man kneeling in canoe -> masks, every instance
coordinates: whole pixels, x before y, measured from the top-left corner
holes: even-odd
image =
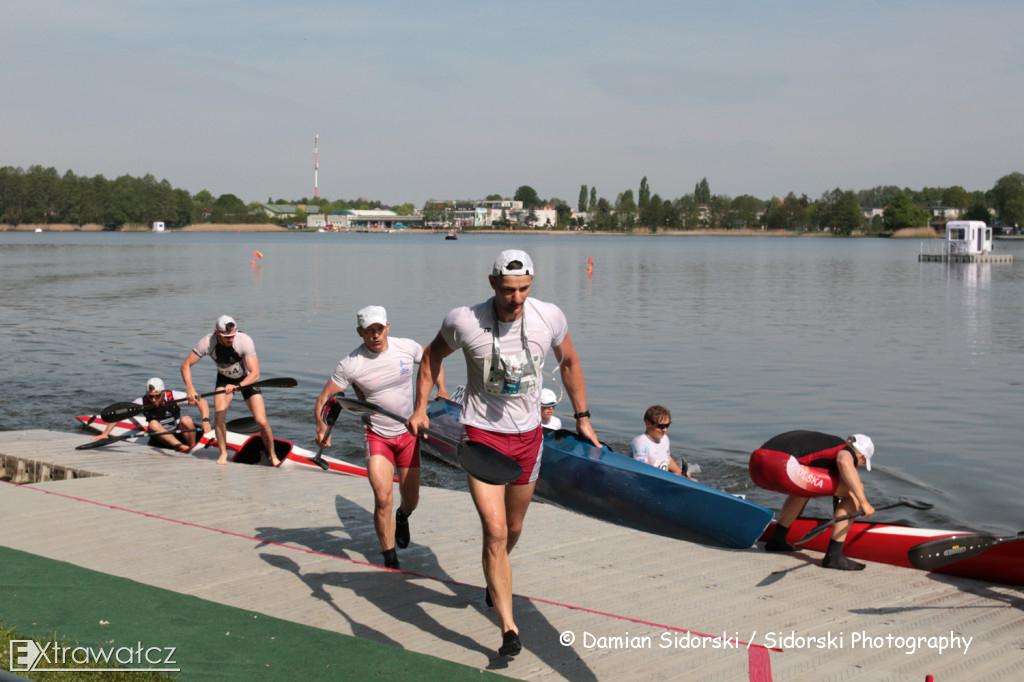
[[[809,499],[813,497],[830,496],[841,498],[834,511],[835,518],[862,510],[864,517],[870,517],[876,510],[867,500],[857,468],[863,465],[870,472],[874,446],[869,436],[858,434],[845,438],[818,432],[797,430],[775,436],[753,452],[749,465],[751,479],[759,487],[788,495],[780,512],[775,531],[764,548],[771,552],[792,552],[797,548],[785,540],[791,524],[799,517]],[[840,570],[862,570],[866,566],[844,556],[842,550],[853,519],[835,523],[829,545],[822,563],[822,567]]]

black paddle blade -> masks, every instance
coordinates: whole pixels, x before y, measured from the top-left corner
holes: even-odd
[[[380,412],[380,408],[373,404],[360,400],[346,397],[339,395],[335,395],[334,399],[339,406],[352,413],[362,415]]]
[[[918,544],[908,550],[908,562],[916,568],[926,570],[933,570],[980,554],[1003,542],[1011,542],[1024,540],[1024,535],[1010,536],[995,536],[988,534],[960,534],[928,541]]]
[[[259,381],[252,384],[252,386],[261,388],[268,387],[277,387],[286,388],[299,386],[296,379],[287,377],[282,378],[273,378]]]
[[[255,419],[251,417],[244,417],[226,422],[226,429],[237,433],[252,434],[259,431],[259,426]]]
[[[143,405],[129,402],[115,403],[103,409],[100,414],[101,419],[109,424],[118,422],[122,419],[134,416],[142,413],[147,408]]]
[[[113,436],[93,441],[88,441],[75,447],[76,450],[84,450],[96,448],[137,437],[145,436],[145,430],[138,430],[117,436]]]
[[[923,510],[928,510],[933,508],[935,504],[928,502],[905,497],[901,497],[898,503],[876,508],[877,509],[889,508],[899,506],[906,506],[914,509]]]
[[[307,460],[319,466],[322,470],[327,471],[329,468],[329,463],[322,459],[322,451],[317,453],[315,457]]]
[[[520,465],[508,457],[491,447],[474,441],[468,441],[458,444],[458,456],[460,465],[466,473],[483,482],[494,485],[503,485],[513,482],[522,476],[523,471]]]

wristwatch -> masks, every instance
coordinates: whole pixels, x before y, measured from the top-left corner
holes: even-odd
[[[585,410],[584,412],[578,412],[573,414],[573,418],[577,420],[584,418],[588,418],[592,415],[589,410]]]

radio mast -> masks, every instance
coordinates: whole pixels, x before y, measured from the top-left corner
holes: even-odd
[[[318,134],[314,134],[314,198],[318,198]]]

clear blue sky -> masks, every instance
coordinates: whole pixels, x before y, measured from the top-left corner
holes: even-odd
[[[533,186],[542,198],[561,197],[574,206],[582,183],[611,200],[646,176],[653,193],[676,199],[706,176],[713,194],[769,196],[794,192],[816,198],[825,190],[957,185],[985,191],[1007,172],[1024,171],[1024,3],[986,1],[621,1],[591,0],[311,2],[0,0],[0,94],[0,165],[27,167],[37,164],[87,176],[154,175],[191,192],[233,193],[246,201],[313,196],[313,133],[319,133],[320,195],[331,199],[360,197],[420,206],[427,198],[481,198],[494,192],[510,198],[520,184]]]

